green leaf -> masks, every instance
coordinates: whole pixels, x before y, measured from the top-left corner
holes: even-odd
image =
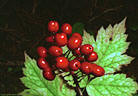
[[[76,33],[75,32],[82,34],[81,35],[83,34],[84,24],[83,24],[79,22],[78,22],[74,24],[73,23],[72,29],[72,33]]]
[[[113,28],[110,24],[105,30],[102,26],[98,32],[96,39],[95,41],[94,38],[94,37],[89,34],[88,33],[84,31],[83,40],[83,44],[92,44],[93,48],[94,46],[94,51],[97,52],[98,56],[98,60],[95,63],[103,67],[104,68],[106,73],[113,73],[117,70],[120,70],[121,65],[126,65],[130,63],[134,58],[131,57],[126,55],[127,54],[124,54],[128,48],[128,47],[130,43],[131,42],[126,42],[127,36],[125,33],[126,30],[125,25],[126,17],[121,23],[113,25],[115,26]]]
[[[95,41],[93,35],[91,35],[84,30],[83,33],[83,40],[82,45],[87,44],[92,44],[94,48],[95,44]]]
[[[56,77],[53,81],[49,81],[44,78],[42,74],[42,70],[39,69],[35,60],[30,58],[26,53],[25,55],[25,68],[23,68],[23,72],[25,76],[21,78],[22,83],[28,88],[30,88],[25,90],[21,93],[20,94],[24,96],[37,96],[35,95],[42,96],[66,96],[70,95],[71,96],[75,96],[75,94],[76,94],[74,90],[70,89],[64,84],[63,85],[63,80],[57,76]]]
[[[133,96],[138,96],[138,92],[137,94],[133,94]]]
[[[82,78],[79,78],[83,80],[80,81],[79,84],[80,88],[83,88],[87,86],[88,80],[88,76],[86,76],[82,79]]]
[[[43,88],[40,88],[36,89],[26,89],[22,92],[18,94],[24,96],[35,96],[33,95],[38,96],[47,96],[47,93],[44,91],[47,89]]]
[[[90,96],[132,96],[132,92],[133,93],[137,92],[135,91],[138,90],[138,86],[136,82],[132,81],[134,80],[130,78],[126,78],[126,75],[124,74],[117,74],[115,75],[107,75],[100,77],[98,77],[93,80],[87,85],[86,89],[89,95]]]

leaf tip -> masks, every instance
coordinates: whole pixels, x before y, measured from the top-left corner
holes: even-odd
[[[127,17],[125,17],[123,21],[126,22]]]
[[[125,17],[120,24],[121,24],[125,25],[127,17]]]
[[[83,34],[86,34],[87,33],[85,29],[83,30]]]
[[[31,59],[29,56],[26,52],[27,51],[24,51],[25,61]]]

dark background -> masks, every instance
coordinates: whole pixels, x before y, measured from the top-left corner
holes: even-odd
[[[137,0],[0,0],[0,93],[17,93],[21,91],[26,87],[20,82],[19,78],[23,76],[22,71],[23,64],[24,60],[24,51],[26,51],[30,56],[35,58],[37,57],[36,50],[37,46],[45,44],[44,40],[47,34],[47,25],[48,21],[53,20],[57,20],[60,24],[60,25],[66,22],[70,23],[71,25],[77,22],[81,22],[85,25],[85,29],[91,32],[95,35],[100,27],[103,26],[106,28],[109,24],[113,24],[118,23],[126,17],[127,17],[126,28],[127,26],[128,42],[132,42],[127,51],[127,54],[131,56],[136,57],[128,67],[123,67],[121,72],[128,74],[128,76],[133,78],[138,81],[138,45],[137,40],[138,42],[138,4]]]

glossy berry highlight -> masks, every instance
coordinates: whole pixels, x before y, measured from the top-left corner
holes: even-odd
[[[69,63],[69,66],[72,71],[77,71],[81,66],[80,62],[78,60],[74,59],[75,60],[71,60]]]
[[[68,63],[69,63],[67,58],[65,57],[57,57],[56,60],[56,67],[60,69],[64,69],[68,68]]]
[[[77,48],[72,51],[74,56],[81,56],[80,47]]]
[[[47,49],[44,47],[41,46],[37,48],[37,52],[39,56],[44,58],[47,57]]]
[[[81,41],[82,39],[82,38],[81,34],[80,34],[76,32],[72,34],[72,37],[78,37]]]
[[[44,69],[43,74],[44,78],[50,81],[54,80],[55,78],[55,74],[51,71],[45,71]]]
[[[92,45],[88,44],[83,45],[81,47],[81,52],[85,55],[89,55],[92,51],[93,53],[93,49]]]
[[[45,59],[45,58],[40,57],[37,61],[37,63],[39,67],[39,68],[43,69],[47,69],[50,68],[48,63]]]
[[[59,29],[59,25],[57,21],[50,21],[48,24],[48,30],[51,32],[56,33]]]
[[[98,76],[103,76],[105,73],[104,67],[103,69],[102,67],[95,64],[92,68],[92,72],[95,76],[100,77]]]
[[[48,51],[50,55],[55,56],[59,56],[63,54],[63,52],[61,48],[57,46],[51,46]]]
[[[70,24],[66,23],[64,23],[61,27],[62,32],[69,35],[72,33],[72,26]]]
[[[65,46],[67,44],[68,38],[67,40],[67,35],[64,33],[57,33],[55,36],[55,40],[57,45],[60,46]]]
[[[77,48],[81,45],[82,41],[77,37],[71,37],[68,41],[68,45],[67,43],[68,48],[72,50]]]
[[[87,62],[83,62],[82,64],[81,62],[81,71],[86,74],[90,74],[91,72],[91,63]]]
[[[91,53],[87,56],[86,57],[87,60],[91,62],[93,62],[97,60],[98,58],[98,56],[96,52],[93,52]]]

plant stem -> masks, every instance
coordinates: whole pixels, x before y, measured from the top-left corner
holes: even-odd
[[[78,92],[79,96],[83,96],[83,94],[78,83],[76,76],[74,74],[72,75],[74,80],[74,81],[76,85],[76,91]]]
[[[86,75],[83,75],[78,78],[81,78],[78,82],[79,82],[86,77]],[[82,78],[81,77],[82,77]]]
[[[67,59],[69,57],[70,51],[69,51],[66,57]]]
[[[69,60],[73,57],[75,56],[73,54],[70,58],[69,56]]]
[[[68,50],[62,55],[66,55],[70,50]]]

